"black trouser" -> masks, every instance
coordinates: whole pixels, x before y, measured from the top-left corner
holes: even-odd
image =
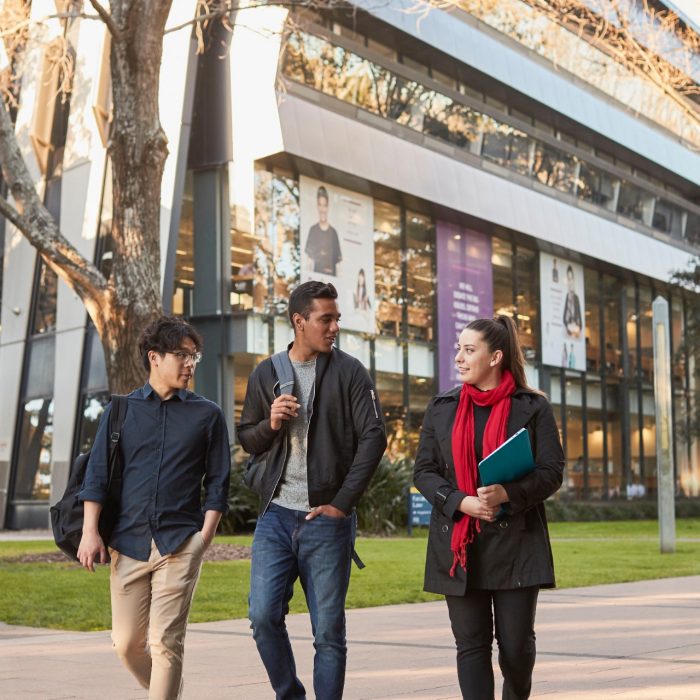
[[[452,629],[456,640],[458,677],[463,698],[470,700],[494,700],[494,679],[491,659],[495,616],[495,634],[499,648],[499,663],[504,679],[502,700],[521,700],[529,698],[536,653],[534,623],[539,586],[509,590],[468,590],[465,596],[446,596]]]

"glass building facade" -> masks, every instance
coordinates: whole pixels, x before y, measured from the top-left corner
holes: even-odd
[[[391,22],[391,10],[357,10],[352,13],[299,11],[274,25],[269,15],[251,13],[250,26],[210,27],[202,56],[191,55],[182,82],[182,118],[168,140],[182,145],[172,158],[173,199],[162,206],[172,217],[162,236],[164,308],[191,320],[205,336],[205,352],[193,389],[222,404],[232,430],[241,410],[250,373],[261,359],[285,347],[293,337],[285,311],[290,289],[313,276],[336,283],[343,320],[337,346],[362,360],[375,382],[385,415],[391,461],[413,458],[424,412],[432,396],[454,385],[453,358],[457,332],[472,318],[506,313],[515,320],[527,362],[528,381],[551,397],[566,456],[565,482],[555,498],[578,501],[638,500],[656,498],[656,442],[652,302],[661,295],[670,308],[676,497],[700,498],[698,441],[688,437],[694,377],[682,340],[694,298],[670,283],[670,271],[700,250],[700,181],[687,174],[699,156],[691,149],[670,152],[666,133],[694,142],[677,110],[636,75],[645,129],[625,143],[554,107],[559,71],[550,68],[541,100],[463,57],[431,26],[432,14],[410,33],[404,16]],[[71,459],[91,446],[109,391],[100,339],[84,314],[75,322],[55,275],[39,260],[15,266],[11,234],[0,226],[0,302],[23,273],[33,276],[24,330],[0,342],[3,385],[14,386],[7,430],[0,429],[0,527],[39,526],[47,521],[49,502],[60,495]],[[470,23],[454,17],[447,26],[467,46],[479,33],[473,18],[490,25],[487,34],[505,54],[517,40],[516,62],[537,53],[532,69],[554,59],[581,82],[588,65],[611,65],[606,78],[596,74],[580,93],[582,107],[615,117],[610,128],[633,124],[621,103],[631,83],[612,59],[565,29],[555,57],[539,41],[544,26],[520,0],[509,0],[492,12],[465,0]],[[83,204],[64,189],[64,149],[73,168],[71,122],[88,119],[68,102],[55,105],[43,197],[57,219]],[[95,205],[80,237],[92,240],[91,259],[110,277],[112,201],[110,162],[101,144],[102,157],[90,166]],[[318,224],[321,199],[340,242],[332,260],[319,267]],[[104,46],[95,47],[96,76],[104,79]],[[507,17],[518,15],[523,31],[514,37]],[[243,57],[256,71],[235,71]],[[241,447],[233,444],[236,463],[246,459]]]

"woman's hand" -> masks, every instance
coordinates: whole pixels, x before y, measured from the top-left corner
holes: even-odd
[[[490,507],[483,503],[479,497],[475,496],[466,496],[461,502],[459,508],[460,511],[466,514],[492,523],[495,519],[498,511],[498,507]]]
[[[508,495],[504,487],[498,483],[490,486],[481,487],[477,489],[477,496],[479,501],[485,506],[491,509],[498,509],[500,505],[509,501]]]

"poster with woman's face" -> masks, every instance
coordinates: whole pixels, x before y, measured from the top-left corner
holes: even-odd
[[[375,300],[374,273],[373,203],[370,197],[330,185],[323,182],[302,176],[300,180],[301,234],[301,281],[316,280],[333,283],[339,293],[338,302],[341,314],[341,328],[366,332],[374,332],[374,304]]]
[[[544,364],[586,371],[585,316],[584,273],[582,265],[541,252],[540,258],[541,313],[542,323],[542,351]]]

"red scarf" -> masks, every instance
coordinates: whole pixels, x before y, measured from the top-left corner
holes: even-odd
[[[483,457],[487,456],[506,440],[508,420],[511,408],[511,396],[516,388],[515,380],[509,370],[504,370],[499,386],[489,391],[481,391],[472,385],[465,383],[462,388],[452,433],[452,450],[458,488],[469,496],[476,496],[478,479],[476,457],[474,444],[475,438],[473,402],[480,406],[493,406],[486,424],[483,437]],[[451,549],[454,556],[449,576],[454,576],[458,562],[466,571],[466,549],[480,530],[480,520],[466,514],[454,525],[451,541]]]

